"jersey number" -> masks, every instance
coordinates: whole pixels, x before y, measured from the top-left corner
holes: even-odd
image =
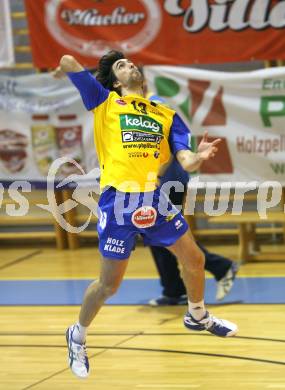
[[[140,113],[148,115],[146,114],[148,114],[146,108],[146,104],[142,102],[137,103],[134,99],[131,103],[136,111],[140,112]]]

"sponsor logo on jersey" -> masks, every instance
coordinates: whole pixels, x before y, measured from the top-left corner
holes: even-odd
[[[122,142],[153,142],[159,144],[161,141],[162,137],[161,135],[151,134],[143,132],[135,131],[122,131]]]
[[[149,155],[149,153],[145,152],[132,152],[128,153],[128,156],[131,158],[147,158]]]
[[[122,105],[127,105],[127,104],[124,100],[120,99],[116,99],[115,102],[118,104],[124,106]]]
[[[134,141],[133,136],[133,132],[122,132],[122,141],[125,142],[132,142]]]
[[[120,114],[120,126],[121,130],[137,130],[142,131],[147,133],[151,133],[158,134],[162,135],[162,128],[163,128],[162,124],[157,121],[154,119],[148,116],[141,115],[127,114]]]
[[[149,206],[145,206],[138,208],[132,215],[132,222],[136,227],[141,228],[148,228],[154,226],[157,216],[157,212],[153,207]]]

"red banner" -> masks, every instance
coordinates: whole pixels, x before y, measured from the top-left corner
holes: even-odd
[[[102,55],[112,48],[120,50],[137,63],[146,64],[172,64],[215,63],[239,61],[285,59],[285,41],[284,37],[285,19],[285,0],[142,0],[25,0],[30,33],[34,65],[39,68],[55,68],[62,54],[72,54],[85,66],[94,66]]]

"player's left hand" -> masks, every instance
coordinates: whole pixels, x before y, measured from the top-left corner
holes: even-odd
[[[218,150],[217,146],[221,141],[221,139],[219,138],[211,142],[208,142],[208,133],[206,130],[203,135],[203,137],[198,146],[197,152],[200,153],[200,154],[203,160],[208,160],[209,158],[213,158]]]

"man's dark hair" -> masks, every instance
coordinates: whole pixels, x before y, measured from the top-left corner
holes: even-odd
[[[120,96],[121,93],[120,88],[116,88],[115,89],[114,84],[117,80],[117,79],[112,69],[113,64],[117,61],[117,60],[126,58],[122,52],[114,50],[110,50],[107,54],[103,55],[99,61],[99,62],[96,74],[96,79],[106,88],[112,91],[116,91]]]

